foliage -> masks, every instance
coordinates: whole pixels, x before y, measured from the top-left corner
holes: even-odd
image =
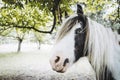
[[[32,31],[36,31],[42,33],[52,33],[52,32],[56,26],[57,25],[61,24],[64,18],[65,17],[66,17],[65,13],[70,14],[74,13],[75,12],[71,10],[75,8],[76,8],[75,4],[79,3],[84,7],[84,11],[86,15],[99,22],[103,24],[103,25],[117,27],[118,29],[120,25],[119,23],[119,19],[120,21],[118,14],[119,14],[117,6],[118,7],[120,4],[115,0],[1,0],[4,2],[4,6],[1,8],[0,9],[0,35],[5,36],[12,32],[13,32],[13,30],[19,31],[16,33],[24,34],[22,33],[28,34],[29,30]],[[114,8],[114,11],[113,9],[111,13],[108,9],[112,9],[110,8]]]
[[[6,29],[16,27],[16,28],[21,27],[30,27],[28,28],[32,27],[40,29],[41,28],[47,25],[46,23],[48,23],[51,19],[51,17],[46,15],[47,14],[43,11],[40,11],[37,7],[33,8],[35,7],[29,7],[29,5],[25,5],[23,9],[18,8],[18,7],[14,9],[15,8],[8,7],[10,8],[1,9],[0,18],[0,23],[1,21],[0,25],[1,27]]]

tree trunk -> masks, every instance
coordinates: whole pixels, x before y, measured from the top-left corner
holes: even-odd
[[[69,16],[67,12],[65,10],[65,18],[68,18]]]
[[[120,27],[118,30],[118,34],[120,34]]]
[[[58,9],[58,21],[59,19],[58,24],[60,24],[62,23],[62,12],[59,4]]]
[[[39,42],[38,40],[38,48],[40,51],[41,44],[40,40]]]
[[[18,47],[17,52],[20,52],[21,50],[21,45],[23,40],[22,39],[18,39]]]

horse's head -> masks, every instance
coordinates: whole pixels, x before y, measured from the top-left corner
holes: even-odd
[[[65,72],[69,66],[75,62],[81,57],[86,55],[85,51],[86,53],[85,46],[88,26],[87,28],[87,19],[85,15],[83,13],[82,7],[79,5],[77,5],[77,15],[73,16],[71,16],[64,22],[60,31],[59,31],[56,43],[54,46],[53,52],[54,54],[50,60],[51,65],[53,69],[54,70],[58,72]]]

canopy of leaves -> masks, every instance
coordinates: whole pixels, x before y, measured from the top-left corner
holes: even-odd
[[[73,8],[77,8],[74,6],[78,3],[81,3],[79,4],[83,5],[85,14],[99,22],[103,23],[104,22],[105,22],[104,18],[108,21],[106,22],[110,22],[111,20],[119,24],[119,22],[118,20],[120,20],[118,16],[116,15],[120,14],[117,11],[118,8],[115,6],[119,6],[119,2],[118,2],[115,0],[1,0],[4,2],[4,6],[1,8],[0,9],[0,29],[0,35],[6,35],[10,33],[13,29],[13,28],[22,29],[19,31],[25,32],[32,29],[39,32],[48,33],[51,33],[57,24],[61,24],[64,17],[65,17],[65,13],[69,14],[74,13],[72,10]],[[115,8],[109,15],[105,15],[109,12],[109,11],[107,10],[113,8]],[[104,14],[106,17],[103,18]],[[53,26],[52,29],[51,29],[51,26]],[[44,32],[47,30],[48,32]],[[50,29],[52,30],[49,32]],[[108,17],[110,18],[105,18]],[[112,23],[111,25],[113,26]],[[116,19],[117,16],[117,20]],[[119,26],[118,24],[117,26]]]

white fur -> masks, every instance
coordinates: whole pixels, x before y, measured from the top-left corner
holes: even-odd
[[[120,80],[120,45],[119,47],[117,39],[115,35],[110,28],[105,28],[105,27],[101,25],[96,22],[89,19],[88,18],[89,23],[88,21],[89,25],[89,38],[88,42],[90,43],[88,43],[89,49],[89,57],[88,55],[90,62],[91,60],[91,63],[96,72],[98,78],[99,76],[99,72],[104,71],[105,67],[102,65],[107,65],[108,68],[112,71],[113,75],[114,76],[116,80]]]

